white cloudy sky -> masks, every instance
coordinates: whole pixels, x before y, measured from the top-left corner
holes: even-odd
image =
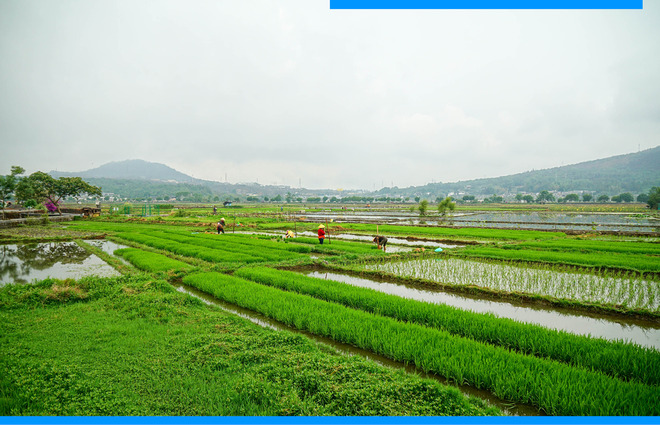
[[[330,10],[328,0],[117,0],[0,0],[0,174],[8,173],[11,165],[21,165],[29,171],[82,171],[112,161],[139,159],[163,163],[198,178],[234,182],[254,182],[318,188],[377,188],[393,185],[404,186],[496,176],[558,166],[651,148],[660,145],[660,1],[646,0],[643,10],[613,11],[482,11],[398,10],[364,11]]]

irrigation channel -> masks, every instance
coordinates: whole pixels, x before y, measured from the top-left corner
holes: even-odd
[[[658,234],[660,230],[660,220],[652,217],[639,217],[639,214],[621,213],[571,213],[549,212],[484,212],[456,213],[444,218],[433,214],[422,217],[415,213],[405,212],[391,213],[362,211],[354,213],[347,211],[345,212],[321,212],[293,213],[297,217],[315,221],[331,220],[337,223],[361,223],[415,225],[440,224],[458,227],[511,228],[533,230],[541,230],[590,232],[594,231],[611,232],[630,234]]]
[[[490,313],[500,317],[508,318],[522,322],[537,324],[552,329],[563,330],[574,334],[585,335],[611,340],[621,340],[660,350],[660,324],[649,321],[621,316],[617,317],[589,312],[576,312],[570,309],[564,309],[541,306],[530,306],[529,304],[486,300],[477,296],[461,295],[403,283],[399,283],[394,280],[359,277],[349,274],[309,267],[295,270],[308,276],[337,281],[356,286],[373,289],[388,294],[430,303],[443,304],[479,313]]]
[[[278,331],[285,330],[303,335],[317,342],[331,347],[345,355],[357,355],[375,362],[383,366],[398,369],[402,369],[409,373],[413,373],[424,378],[433,379],[446,385],[454,386],[467,395],[480,398],[501,409],[508,415],[521,416],[541,416],[545,414],[533,406],[524,404],[515,404],[496,397],[489,392],[466,385],[459,385],[435,374],[425,372],[413,365],[401,363],[359,348],[291,327],[258,313],[223,301],[195,288],[176,281],[171,284],[179,291],[195,297],[209,305],[214,305],[228,312],[244,318],[260,326]]]
[[[73,242],[50,242],[48,243],[13,244],[0,245],[0,286],[8,282],[15,283],[26,283],[47,278],[68,279],[78,279],[86,276],[93,275],[102,277],[119,276],[118,272],[98,257]],[[106,250],[117,249],[107,245],[111,241],[93,241],[96,246],[107,246]]]

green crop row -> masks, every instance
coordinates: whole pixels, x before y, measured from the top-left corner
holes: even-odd
[[[223,236],[198,234],[194,235],[183,235],[170,232],[153,232],[152,235],[161,239],[173,241],[189,245],[227,251],[235,253],[248,255],[254,257],[261,258],[266,261],[274,261],[276,262],[300,258],[300,254],[295,253],[280,249],[275,249],[265,246],[259,247],[252,245],[243,244],[239,241],[228,235]],[[204,236],[212,236],[211,240]]]
[[[271,286],[312,296],[316,298],[377,314],[446,331],[450,333],[540,357],[549,358],[589,369],[593,369],[621,379],[633,380],[652,385],[660,385],[660,352],[633,345],[580,336],[566,332],[548,329],[541,326],[521,323],[514,320],[467,311],[441,304],[433,304],[382,293],[373,289],[358,287],[334,281],[305,276],[297,273],[264,267],[245,267],[235,271],[234,275]]]
[[[139,269],[151,272],[166,272],[171,270],[184,271],[189,271],[193,269],[191,265],[168,257],[164,255],[133,248],[123,248],[114,251],[114,254],[124,258]]]
[[[152,247],[171,252],[184,256],[196,258],[211,262],[220,263],[252,263],[264,261],[263,259],[248,255],[221,250],[185,244],[170,240],[159,238],[138,233],[121,233],[116,236],[121,239],[125,239]]]
[[[452,380],[490,391],[498,397],[515,402],[532,404],[551,415],[660,415],[660,389],[633,382],[625,382],[605,375],[553,361],[513,352],[503,348],[452,335],[447,332],[372,314],[310,297],[265,286],[240,278],[219,273],[201,273],[185,276],[184,282],[233,304],[256,311],[291,326],[368,350],[402,362],[411,363],[424,370],[433,372]]]
[[[565,237],[566,235],[560,232],[550,232],[526,230],[504,229],[459,228],[441,227],[405,226],[401,225],[379,225],[378,228],[379,233],[386,236],[390,235],[426,237],[445,239],[482,239],[491,240],[495,239],[502,240],[522,240],[553,239],[559,237]],[[341,226],[345,229],[355,231],[376,233],[376,225],[370,224],[342,223]]]
[[[489,246],[469,247],[452,253],[459,256],[525,261],[530,261],[554,263],[594,268],[605,268],[622,269],[643,272],[660,273],[660,262],[657,257],[641,255],[617,253],[585,253],[574,251],[568,252],[506,249]]]
[[[377,249],[376,244],[369,244],[358,242],[343,241],[334,239],[326,239],[324,244],[320,244],[318,238],[298,237],[293,240],[292,242],[304,244],[313,245],[313,252],[341,254],[359,254],[380,255],[384,254],[383,251]]]
[[[654,242],[611,241],[584,240],[578,239],[564,239],[560,240],[553,240],[534,242],[526,242],[515,244],[502,245],[501,247],[507,249],[537,249],[559,251],[589,251],[608,252],[630,254],[637,254],[660,255],[660,243]],[[660,261],[660,257],[656,260]]]

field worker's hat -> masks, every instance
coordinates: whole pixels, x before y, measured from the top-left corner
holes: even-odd
[[[322,228],[326,227],[322,224],[318,226],[320,227],[318,228]]]

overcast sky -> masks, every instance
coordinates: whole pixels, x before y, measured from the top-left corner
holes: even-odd
[[[660,1],[646,0],[642,11],[554,11],[330,10],[328,0],[186,0],[176,1],[0,0],[0,174],[8,174],[12,165],[21,165],[28,171],[83,171],[115,160],[138,159],[162,163],[200,179],[323,188],[374,189],[490,177],[564,165],[647,149],[660,144]]]

